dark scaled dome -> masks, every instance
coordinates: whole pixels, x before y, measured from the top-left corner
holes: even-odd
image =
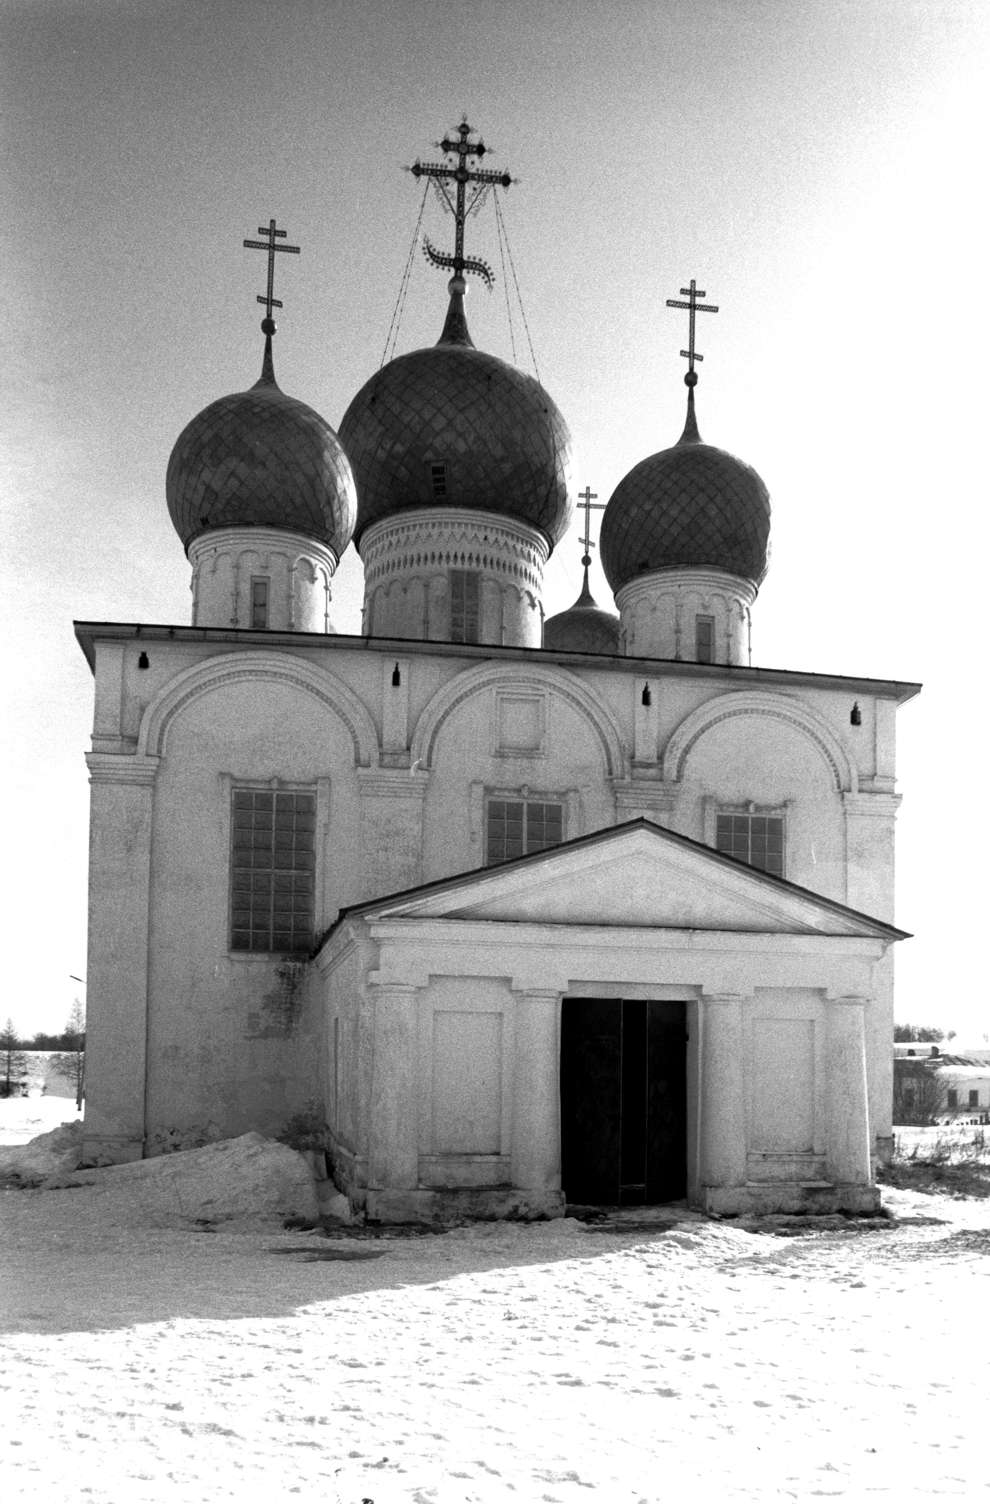
[[[657,571],[693,567],[718,569],[760,584],[767,570],[770,522],[770,498],[764,482],[752,467],[725,451],[702,442],[695,422],[693,390],[689,390],[687,422],[679,443],[638,463],[617,486],[603,515],[600,537],[601,560],[606,576],[614,593],[634,578]]]
[[[581,593],[573,606],[547,619],[544,624],[543,647],[550,650],[613,654],[618,654],[620,622],[617,616],[600,608],[589,591],[588,565],[585,564],[584,581]]]
[[[569,488],[572,441],[562,415],[539,382],[507,363],[474,347],[464,317],[462,292],[454,278],[445,328],[437,345],[396,357],[373,376],[351,401],[338,430],[354,471],[359,496],[355,543],[371,524],[407,510],[442,507],[485,511],[511,517],[542,532],[551,548],[563,537],[570,520]]]
[[[330,425],[308,405],[283,393],[275,381],[268,336],[261,379],[249,390],[219,398],[196,416],[180,434],[169,459],[166,480],[168,511],[185,548],[203,533],[217,528],[263,526],[295,532],[328,547],[339,557],[352,536],[356,515],[356,496],[353,476],[345,451]]]

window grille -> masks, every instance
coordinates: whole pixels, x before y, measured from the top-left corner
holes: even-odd
[[[251,577],[251,627],[263,629],[268,627],[269,615],[269,579],[265,577]]]
[[[524,799],[490,798],[487,803],[487,863],[494,864],[550,848],[559,844],[563,839],[563,803],[556,801]]]
[[[731,812],[718,812],[716,819],[716,849],[759,869],[780,877],[784,877],[784,816],[777,815]]]
[[[480,580],[477,572],[463,569],[451,569],[449,573],[450,603],[450,640],[456,642],[475,643],[479,641],[480,616]]]
[[[432,463],[429,467],[432,496],[436,499],[443,499],[447,497],[447,467],[445,463]]]
[[[235,788],[232,792],[231,877],[231,950],[284,953],[308,951],[312,945],[314,924],[315,839],[316,791]]]

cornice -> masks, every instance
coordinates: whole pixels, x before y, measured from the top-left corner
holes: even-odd
[[[891,818],[895,816],[902,799],[902,795],[885,792],[874,792],[860,788],[856,793],[845,792],[842,797],[843,806],[848,814],[880,818]]]
[[[428,772],[404,766],[393,769],[377,769],[357,768],[358,785],[362,796],[410,799],[423,802],[428,789],[430,776]]]
[[[85,754],[91,784],[113,784],[151,787],[154,783],[161,760],[158,756],[138,756],[134,754],[116,754],[97,752],[90,752]]]
[[[685,678],[727,689],[799,688],[867,695],[903,703],[917,695],[923,686],[917,682],[748,665],[712,665],[646,656],[600,654],[519,646],[456,644],[385,635],[312,633],[180,625],[75,621],[75,634],[91,668],[94,664],[96,642],[170,642],[178,644],[205,644],[243,652],[259,648],[311,653],[315,650],[327,653],[369,649],[394,656],[397,652],[475,661],[553,665],[670,679]]]

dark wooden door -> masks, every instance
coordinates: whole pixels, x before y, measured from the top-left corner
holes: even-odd
[[[684,1003],[637,999],[580,999],[564,999],[562,1014],[561,1065],[561,1133],[562,1185],[566,1199],[574,1204],[619,1205],[649,1204],[680,1199],[686,1193],[686,1036]]]

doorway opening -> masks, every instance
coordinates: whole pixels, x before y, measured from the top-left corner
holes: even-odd
[[[648,1205],[678,1200],[686,1196],[687,1174],[686,1110],[686,1006],[684,1002],[631,999],[564,998],[562,1007],[560,1080],[562,1190],[568,1202],[586,1205]]]

